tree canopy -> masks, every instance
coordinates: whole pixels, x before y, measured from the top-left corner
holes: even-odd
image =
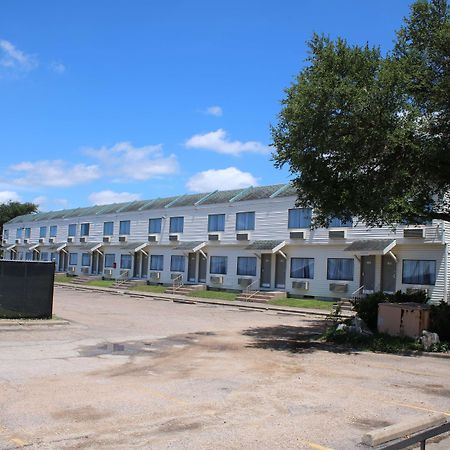
[[[370,226],[391,225],[402,222],[418,223],[433,219],[450,220],[450,157],[449,142],[450,120],[450,19],[449,7],[446,0],[424,0],[413,3],[409,16],[397,33],[395,45],[390,53],[383,55],[379,48],[367,45],[349,45],[342,37],[332,41],[328,36],[314,35],[308,44],[310,49],[307,67],[300,71],[295,81],[286,91],[277,125],[272,128],[274,163],[278,167],[288,164],[298,195],[298,205],[314,207],[316,225],[327,225],[331,216],[346,219],[357,217]]]
[[[38,207],[36,204],[28,202],[24,203],[13,201],[9,202],[0,204],[0,235],[3,235],[3,225],[7,222],[18,216],[33,213],[37,211]]]

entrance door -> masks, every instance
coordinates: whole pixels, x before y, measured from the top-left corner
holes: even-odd
[[[134,260],[133,277],[135,278],[139,278],[140,274],[139,272],[140,270],[141,253],[139,252],[135,252],[134,255]]]
[[[368,256],[361,256],[361,285],[364,286],[364,291],[375,291],[375,255],[370,255]]]
[[[271,268],[272,254],[261,254],[261,267],[260,286],[264,288],[270,288],[271,286]]]
[[[381,287],[383,292],[394,293],[396,289],[396,263],[394,259],[391,255],[387,254],[382,256],[382,266]]]
[[[141,253],[141,278],[147,278],[148,274],[148,265],[149,267],[148,255],[143,253]]]
[[[196,270],[197,260],[196,253],[189,253],[188,258],[188,282],[194,282],[195,284],[196,278]]]
[[[206,281],[207,258],[206,256],[205,256],[201,253],[199,253],[198,275],[198,282],[201,283],[205,283]]]
[[[62,250],[59,253],[59,265],[58,270],[61,272],[66,272],[68,267],[68,254]]]
[[[285,288],[286,272],[286,258],[284,258],[281,254],[277,253],[276,258],[275,279],[275,287],[278,288],[283,289]]]
[[[95,250],[92,254],[91,275],[92,274],[97,274],[98,272],[98,252],[95,252]]]

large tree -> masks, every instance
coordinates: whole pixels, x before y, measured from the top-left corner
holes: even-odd
[[[36,204],[28,202],[23,203],[15,201],[11,201],[6,203],[0,203],[0,236],[4,235],[3,234],[3,225],[7,222],[18,216],[33,213],[37,211],[38,207]]]
[[[316,225],[327,225],[330,216],[345,219],[357,217],[370,226],[391,225],[405,221],[413,223],[434,219],[450,220],[450,153],[449,144],[450,122],[450,20],[449,7],[446,0],[418,1],[412,5],[410,14],[398,32],[394,49],[384,56],[378,47],[350,45],[343,39],[332,40],[325,36],[314,35],[309,43],[310,52],[307,67],[300,72],[296,80],[287,90],[277,125],[272,128],[273,145],[276,149],[273,155],[276,167],[289,166],[298,195],[298,205],[314,207],[316,215]]]

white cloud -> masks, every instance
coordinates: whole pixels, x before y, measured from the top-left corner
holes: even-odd
[[[212,169],[197,173],[190,178],[186,184],[186,187],[193,192],[206,192],[215,190],[234,189],[244,188],[250,186],[258,185],[256,178],[251,173],[242,171],[234,167],[228,167],[230,168],[216,170]]]
[[[64,64],[60,62],[53,61],[50,65],[51,70],[56,73],[58,74],[62,74],[65,72],[66,68]]]
[[[245,142],[228,140],[226,132],[222,129],[218,129],[218,130],[203,134],[196,134],[186,141],[185,145],[189,148],[196,148],[209,150],[224,154],[237,155],[245,152],[266,154],[270,152],[269,147],[262,144],[262,143],[255,141],[249,141]]]
[[[223,110],[220,106],[216,105],[206,108],[205,113],[205,114],[219,117],[223,115]]]
[[[17,48],[10,42],[6,40],[0,40],[0,66],[11,69],[31,70],[37,67],[38,63],[35,57],[27,54]]]
[[[0,203],[5,203],[11,201],[20,201],[20,197],[16,192],[12,191],[0,191]]]
[[[69,187],[92,181],[100,177],[100,172],[97,165],[93,165],[79,164],[71,165],[64,161],[60,160],[40,160],[42,161],[30,162],[26,161],[15,165],[10,166],[10,170],[19,174],[18,178],[11,179],[11,183],[15,185],[37,187],[41,186],[50,187]]]
[[[173,174],[178,173],[178,162],[176,156],[173,154],[165,156],[162,149],[162,145],[151,145],[140,147],[134,147],[130,142],[120,142],[111,147],[102,147],[98,149],[88,148],[84,149],[85,154],[99,161],[102,166],[102,172],[114,178],[114,181],[120,181],[137,180],[141,181]]]
[[[130,193],[128,192],[114,192],[110,190],[104,190],[99,192],[95,192],[89,195],[89,199],[92,204],[98,205],[114,203],[127,202],[141,199],[141,194]]]

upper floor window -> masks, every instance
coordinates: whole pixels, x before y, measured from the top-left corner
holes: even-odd
[[[130,235],[130,220],[123,220],[125,221],[120,221],[119,228],[119,234],[122,235]]]
[[[181,217],[171,217],[170,219],[170,223],[169,232],[172,233],[182,233],[184,228],[184,217],[180,216]]]
[[[434,285],[436,281],[436,260],[403,260],[403,267],[402,282],[405,284]]]
[[[40,232],[39,237],[41,238],[45,238],[47,234],[47,227],[45,226],[41,226],[40,228]]]
[[[238,257],[237,260],[237,275],[250,276],[256,276],[256,267],[257,261],[256,257]]]
[[[162,223],[162,219],[160,218],[151,218],[150,220],[149,218],[149,223],[148,232],[151,233],[161,233]]]
[[[225,214],[210,214],[212,215],[208,215],[208,232],[215,232],[224,231],[225,225]]]
[[[4,229],[3,232],[4,239],[7,240],[9,239],[9,231],[8,229]]]
[[[21,238],[23,233],[23,228],[17,228],[16,231],[16,238]]]
[[[68,229],[68,235],[69,237],[73,237],[76,236],[76,231],[77,225],[75,224],[69,224]]]
[[[290,275],[291,278],[312,279],[314,278],[314,258],[291,258],[291,262]]]
[[[25,230],[24,235],[25,233],[24,237],[28,239],[31,237],[31,228],[27,228],[23,229]]]
[[[103,235],[106,236],[111,236],[113,235],[114,227],[114,222],[110,221],[106,222],[104,222],[103,231]]]
[[[327,263],[327,280],[343,280],[352,281],[354,276],[354,260],[350,258],[328,258]]]
[[[150,260],[150,270],[161,271],[163,270],[163,255],[151,255]]]
[[[54,225],[50,226],[50,237],[56,237],[57,235],[57,225]]]
[[[225,256],[211,256],[210,261],[210,273],[213,274],[221,274],[225,275],[227,272],[227,257]]]
[[[353,223],[353,221],[352,219],[348,220],[348,221],[336,218],[332,218],[329,223],[329,227],[352,227]]]
[[[296,208],[292,209],[289,209],[288,214],[288,229],[303,228],[310,228],[311,226],[312,212],[312,208]]]
[[[236,213],[236,230],[238,231],[249,230],[254,230],[255,228],[255,212],[239,212],[241,213]]]
[[[80,226],[80,236],[89,236],[90,227],[90,223],[82,223]]]

